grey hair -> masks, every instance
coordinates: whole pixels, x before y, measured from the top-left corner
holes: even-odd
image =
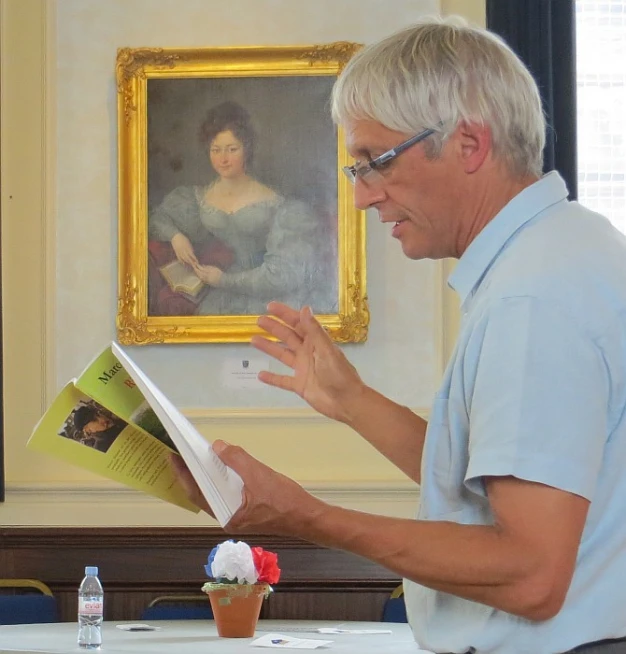
[[[348,63],[335,84],[332,97],[332,115],[336,123],[365,119],[374,120],[389,129],[412,135],[427,127],[439,128],[431,142],[431,156],[439,156],[445,139],[461,121],[474,122],[491,127],[494,157],[503,162],[512,175],[541,175],[546,126],[538,88],[530,73],[517,56],[500,38],[486,30],[470,26],[464,19],[457,17],[428,19],[362,49]]]

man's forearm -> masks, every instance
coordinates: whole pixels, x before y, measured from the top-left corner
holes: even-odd
[[[413,480],[420,482],[421,459],[427,424],[425,420],[406,407],[395,403],[369,387],[364,387],[363,391],[350,407],[346,408],[347,419],[346,423]]]
[[[303,514],[309,517],[291,522],[290,534],[327,547],[345,550],[377,562],[401,576],[433,589],[452,594],[530,619],[544,619],[548,618],[544,588],[546,580],[541,563],[529,550],[500,532],[496,526],[461,525],[449,522],[428,522],[376,516],[331,506],[314,499],[315,506]]]

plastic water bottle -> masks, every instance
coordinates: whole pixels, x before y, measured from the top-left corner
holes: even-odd
[[[86,649],[100,649],[102,644],[101,626],[103,619],[103,589],[98,576],[98,567],[88,565],[85,569],[85,576],[80,585],[78,592],[78,647]]]

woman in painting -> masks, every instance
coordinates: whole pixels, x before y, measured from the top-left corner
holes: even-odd
[[[287,199],[256,179],[251,171],[254,156],[255,136],[247,110],[233,102],[225,102],[209,110],[201,127],[200,136],[216,175],[213,181],[203,186],[178,187],[168,194],[149,218],[149,239],[170,242],[176,258],[191,267],[209,289],[200,302],[196,312],[200,315],[256,315],[264,312],[268,301],[275,299],[300,305],[312,303],[311,295],[314,290],[315,255],[319,241],[319,226],[316,217],[307,205],[299,201]],[[231,250],[232,255],[230,265],[207,265],[198,255],[199,249],[216,239]]]

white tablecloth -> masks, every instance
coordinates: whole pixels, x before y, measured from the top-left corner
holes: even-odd
[[[145,632],[130,632],[117,629],[115,623],[105,622],[103,629],[103,639],[102,654],[231,654],[235,653],[262,654],[277,651],[295,652],[295,649],[250,647],[253,639],[219,639],[213,621],[192,620],[188,621],[155,621],[148,623],[162,627],[159,631]],[[407,624],[381,623],[314,621],[259,621],[255,639],[271,631],[301,638],[335,641],[330,646],[306,651],[325,653],[376,654],[416,654],[420,651]],[[78,648],[76,643],[77,627],[76,623],[57,623],[51,624],[0,626],[0,653],[65,654],[90,651]],[[312,631],[319,627],[337,627],[355,629],[392,629],[392,634],[359,635],[355,634],[323,634]],[[292,631],[294,629],[311,628],[310,632]]]

